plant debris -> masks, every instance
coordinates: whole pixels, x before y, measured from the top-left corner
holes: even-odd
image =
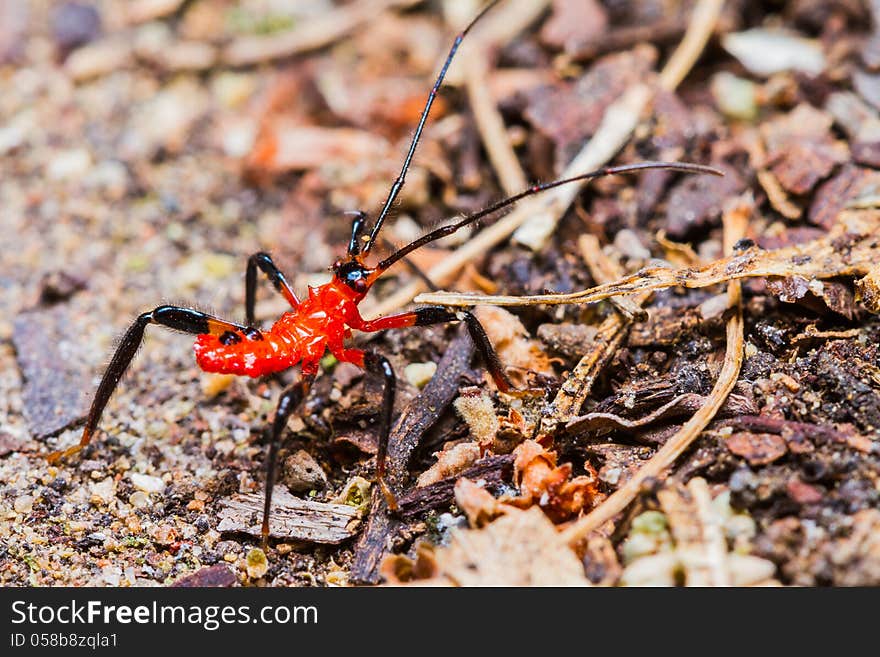
[[[264,379],[206,376],[196,368],[188,337],[150,328],[90,445],[70,462],[50,466],[44,455],[80,440],[80,420],[116,338],[145,310],[178,301],[240,322],[243,271],[250,253],[270,252],[298,294],[327,280],[327,267],[346,249],[354,208],[374,217],[401,165],[430,86],[454,36],[478,10],[478,2],[390,0],[303,2],[156,0],[47,3],[0,1],[0,71],[7,82],[0,103],[0,222],[12,248],[0,249],[0,583],[7,586],[336,586],[387,583],[425,585],[875,585],[879,582],[880,362],[880,40],[875,7],[856,2],[501,0],[468,35],[442,86],[375,256],[529,186],[609,165],[665,160],[710,164],[723,178],[655,170],[553,188],[440,242],[386,273],[360,308],[366,319],[405,310],[419,292],[445,287],[457,295],[424,294],[419,301],[476,307],[517,391],[498,391],[462,327],[436,325],[351,336],[350,346],[384,353],[399,376],[387,475],[400,509],[391,514],[375,479],[380,394],[372,377],[331,357],[281,440],[271,542],[259,545],[266,456],[265,426],[295,371]],[[255,314],[262,328],[290,308],[261,278]]]
[[[270,535],[275,538],[305,541],[323,544],[337,544],[355,535],[359,527],[360,511],[355,507],[342,504],[329,504],[293,497],[280,486],[274,497],[270,522]],[[260,522],[264,502],[262,494],[241,494],[220,501],[221,508],[217,530],[221,532],[243,532],[260,537]]]
[[[383,571],[388,581],[394,583],[413,581],[421,585],[488,586],[588,586],[581,564],[574,553],[561,540],[554,526],[538,508],[532,508],[525,511],[511,510],[481,530],[457,530],[452,532],[449,546],[418,553],[418,561],[414,564],[402,564],[392,557],[383,564]],[[401,574],[408,579],[400,579]]]

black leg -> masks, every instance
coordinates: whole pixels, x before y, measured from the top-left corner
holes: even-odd
[[[54,452],[47,457],[52,464],[78,452],[89,443],[105,407],[121,378],[133,359],[142,341],[146,327],[152,323],[190,334],[234,335],[249,330],[244,327],[195,310],[173,306],[160,306],[152,311],[140,315],[124,335],[105,372],[94,397],[79,444],[66,450]]]
[[[291,414],[299,407],[307,394],[316,375],[303,374],[302,378],[283,392],[280,398],[272,425],[269,451],[266,461],[266,481],[264,510],[261,530],[263,547],[267,547],[269,535],[269,521],[272,495],[276,477],[276,466],[281,437]]]
[[[294,309],[299,305],[299,301],[283,274],[274,263],[270,256],[262,251],[249,256],[246,272],[246,285],[245,298],[246,320],[248,326],[253,326],[255,322],[255,307],[257,276],[257,267],[265,274],[276,290],[282,294]]]
[[[397,511],[398,507],[397,501],[386,480],[386,462],[396,388],[396,377],[390,362],[383,356],[374,352],[366,352],[364,356],[364,367],[369,374],[381,377],[384,383],[382,405],[381,410],[379,439],[377,455],[376,478],[386,499],[390,511]]]
[[[497,386],[503,392],[511,392],[515,387],[508,377],[501,362],[481,324],[471,312],[464,310],[454,310],[440,306],[427,306],[411,311],[364,321],[352,326],[360,331],[371,332],[414,326],[421,326],[460,321],[464,321],[479,353]]]
[[[476,348],[499,390],[506,392],[511,391],[515,386],[506,374],[504,367],[479,320],[471,312],[464,310],[454,310],[440,306],[427,306],[413,311],[416,317],[414,326],[420,326],[457,321],[464,321]]]

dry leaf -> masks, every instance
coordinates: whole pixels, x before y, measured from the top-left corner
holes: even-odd
[[[421,487],[435,483],[458,474],[475,463],[481,456],[481,450],[479,444],[475,442],[464,442],[445,446],[443,450],[435,454],[438,458],[437,462],[419,476],[416,486]]]
[[[383,561],[382,572],[390,583],[408,582],[419,585],[490,586],[590,586],[579,559],[567,544],[561,540],[552,522],[537,507],[522,511],[514,509],[482,529],[452,530],[449,546],[432,550],[420,547],[415,563],[397,556]]]
[[[491,494],[478,484],[463,476],[455,483],[454,492],[456,505],[463,511],[468,519],[469,525],[473,528],[485,526],[493,519],[504,512],[503,507]]]
[[[504,500],[522,507],[538,504],[552,518],[557,521],[565,520],[594,506],[598,497],[597,476],[589,464],[585,464],[589,474],[571,478],[572,468],[570,462],[557,467],[555,452],[549,451],[533,440],[527,440],[514,450],[514,480],[520,489],[520,496]]]
[[[515,371],[509,372],[518,387],[524,387],[521,381],[517,381],[516,369],[528,370],[545,374],[553,374],[552,359],[546,354],[540,341],[531,339],[521,321],[513,314],[501,308],[493,307],[479,307],[473,312],[484,327],[502,362]]]

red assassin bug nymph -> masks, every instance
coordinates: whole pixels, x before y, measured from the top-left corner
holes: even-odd
[[[375,244],[381,228],[402,187],[436,94],[463,38],[475,24],[498,0],[492,1],[457,36],[425,104],[402,167],[368,236],[364,238],[367,213],[355,213],[346,257],[332,265],[333,277],[329,283],[308,289],[308,295],[300,300],[267,253],[252,254],[247,263],[245,286],[245,325],[237,324],[190,308],[163,305],[140,315],[123,336],[103,376],[92,403],[79,444],[48,456],[52,463],[73,455],[87,445],[95,432],[105,406],[141,344],[147,326],[153,324],[195,335],[194,351],[199,367],[205,371],[257,377],[282,371],[301,363],[301,378],[281,394],[272,426],[269,451],[266,461],[265,500],[261,530],[264,546],[269,537],[269,517],[280,438],[290,415],[302,403],[318,373],[320,361],[328,350],[339,361],[352,363],[385,381],[380,417],[376,477],[391,510],[396,510],[396,500],[385,481],[385,461],[395,390],[395,375],[388,360],[378,353],[345,346],[353,330],[363,332],[464,321],[488,371],[501,391],[511,391],[513,387],[480,322],[469,311],[454,311],[436,305],[369,320],[362,319],[358,306],[378,278],[391,266],[415,250],[509,206],[523,198],[567,183],[609,175],[664,168],[693,173],[719,173],[715,169],[691,163],[651,162],[605,168],[585,174],[535,186],[448,225],[433,230],[372,266],[365,259]],[[288,301],[292,310],[284,313],[267,331],[255,327],[254,311],[258,269]]]

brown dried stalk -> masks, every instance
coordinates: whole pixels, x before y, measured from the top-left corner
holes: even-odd
[[[620,278],[623,274],[619,266],[610,259],[601,249],[598,238],[591,234],[587,234],[580,237],[578,242],[582,257],[587,265],[594,281],[600,284],[608,284]],[[630,321],[636,320],[643,321],[647,318],[647,313],[638,301],[625,296],[610,297],[610,300],[623,315]]]
[[[467,60],[466,85],[470,105],[474,115],[474,119],[491,163],[505,192],[509,195],[514,195],[528,186],[527,178],[509,141],[505,125],[490,92],[486,55],[487,48],[482,48],[479,55]]]
[[[418,295],[416,302],[452,306],[494,305],[509,306],[525,306],[539,304],[555,305],[579,303],[591,303],[615,296],[679,286],[691,288],[700,288],[745,278],[764,277],[786,278],[795,276],[814,281],[842,276],[867,276],[876,262],[880,261],[880,243],[876,236],[880,230],[880,211],[876,210],[842,211],[837,223],[827,236],[807,243],[773,250],[763,250],[755,246],[699,268],[648,267],[612,283],[569,294],[551,294],[522,296],[488,295],[440,292]]]

